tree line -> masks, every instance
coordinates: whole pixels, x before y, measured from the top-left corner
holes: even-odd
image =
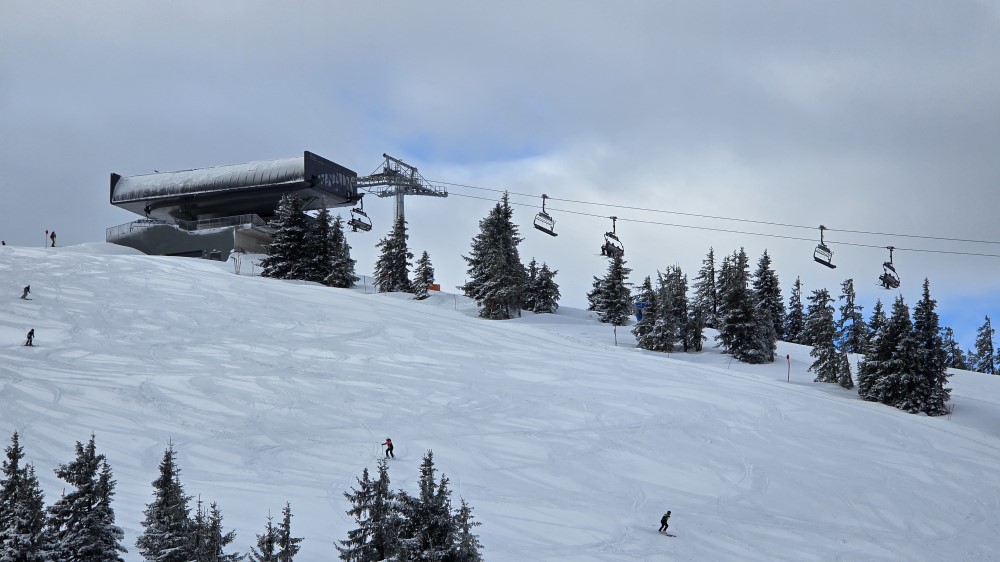
[[[897,298],[888,317],[878,300],[870,320],[866,323],[856,297],[852,278],[844,281],[836,302],[827,289],[813,290],[804,307],[801,282],[797,277],[786,308],[779,282],[766,249],[752,275],[744,248],[723,258],[717,269],[714,249],[710,249],[693,283],[693,295],[688,296],[688,279],[678,266],[669,266],[654,279],[648,275],[633,294],[628,281],[629,270],[622,255],[612,256],[604,277],[594,277],[593,288],[587,295],[590,310],[596,311],[600,321],[623,327],[636,310],[638,319],[632,330],[639,348],[660,352],[701,351],[705,328],[715,328],[717,346],[736,360],[750,364],[774,362],[777,340],[811,346],[810,355],[814,360],[808,370],[816,374],[815,382],[835,383],[847,389],[856,388],[848,354],[862,354],[857,370],[857,391],[862,399],[879,402],[913,413],[921,412],[933,416],[946,414],[950,391],[947,387],[948,368],[968,368],[964,358],[972,356],[984,372],[995,366],[989,321],[980,330],[976,353],[962,354],[954,341],[952,329],[940,327],[935,300],[930,297],[929,280],[924,281],[922,298],[911,312],[901,296]],[[832,305],[840,301],[839,316]]]
[[[717,331],[715,345],[738,361],[751,364],[774,362],[778,340],[812,346],[810,369],[818,382],[830,382],[854,389],[856,377],[860,397],[934,415],[945,413],[947,368],[968,369],[993,374],[1000,372],[989,316],[979,330],[974,350],[962,351],[951,328],[939,326],[935,300],[930,297],[929,284],[925,279],[923,296],[910,319],[909,309],[900,296],[887,317],[880,300],[876,302],[871,319],[867,323],[858,304],[852,279],[844,280],[836,302],[827,289],[813,290],[804,303],[801,280],[796,278],[786,307],[770,255],[765,249],[751,274],[749,259],[743,247],[723,257],[717,266],[714,248],[710,249],[689,289],[688,277],[679,266],[669,266],[635,287],[629,282],[630,269],[621,253],[611,254],[605,275],[593,279],[592,290],[587,293],[588,309],[596,312],[601,322],[624,327],[638,310],[637,320],[632,330],[639,348],[662,352],[700,352],[703,348],[706,327]],[[476,302],[481,318],[508,319],[520,316],[523,309],[537,313],[555,313],[560,296],[555,271],[533,259],[524,267],[517,247],[522,240],[506,193],[481,222],[468,254],[462,256],[468,266],[466,283],[457,287]],[[433,268],[425,251],[417,265],[415,282],[409,279],[410,258],[405,221],[397,220],[388,236],[377,243],[381,251],[374,268],[378,290],[414,292],[418,298],[426,295],[426,286],[433,281]],[[864,354],[854,374],[847,355]],[[908,388],[903,397],[897,387]],[[839,301],[839,315],[832,305]]]
[[[105,456],[97,452],[93,434],[86,444],[77,442],[74,460],[55,469],[55,474],[69,486],[55,503],[47,507],[33,465],[24,463],[25,454],[16,431],[0,468],[0,562],[123,562],[121,554],[126,552],[123,530],[116,524],[112,501],[116,484]],[[482,548],[473,530],[478,525],[464,499],[457,510],[452,509],[446,476],[435,482],[432,452],[428,451],[421,466],[420,495],[389,491],[386,461],[379,462],[379,481],[371,481],[365,468],[357,489],[344,495],[352,505],[346,512],[354,517],[359,527],[347,532],[347,538],[333,545],[341,560],[371,562],[390,558],[398,560],[438,560],[446,562],[479,562]],[[225,552],[237,534],[223,528],[221,511],[214,501],[207,508],[199,496],[192,509],[192,497],[184,492],[172,444],[166,448],[153,484],[153,499],[144,509],[143,531],[134,544],[144,559],[153,562],[293,562],[303,539],[291,533],[292,506],[286,502],[277,525],[269,513],[264,530],[247,553]]]

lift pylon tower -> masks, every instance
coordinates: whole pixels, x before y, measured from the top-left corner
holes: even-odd
[[[411,195],[417,195],[439,197],[448,197],[446,188],[432,185],[418,173],[417,169],[396,158],[383,153],[384,160],[380,171],[367,176],[359,176],[356,181],[356,186],[380,197],[395,196],[395,219],[405,219],[404,208],[404,196]]]

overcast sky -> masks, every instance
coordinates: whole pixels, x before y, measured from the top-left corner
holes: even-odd
[[[289,157],[310,150],[365,175],[377,169],[384,151],[417,166],[426,179],[513,192],[524,262],[534,257],[558,270],[564,305],[583,306],[593,277],[607,271],[598,250],[615,214],[634,282],[676,263],[693,279],[710,245],[720,257],[744,246],[754,262],[768,248],[786,294],[797,275],[807,292],[825,286],[838,296],[842,280],[853,277],[867,316],[876,297],[891,302],[895,294],[875,287],[887,247],[1000,254],[1000,245],[902,237],[908,235],[999,241],[1000,125],[1000,1],[796,2],[227,2],[0,2],[0,238],[15,245],[41,244],[45,229],[55,229],[60,244],[102,241],[106,228],[139,218],[108,204],[110,172],[128,175]],[[1000,259],[898,250],[894,256],[907,302],[913,305],[927,276],[943,317],[968,348],[985,313],[1000,321]],[[469,243],[500,192],[451,186],[448,199],[410,198],[405,202],[413,252],[428,251],[445,288],[463,283]],[[365,208],[376,222],[372,233],[350,235],[359,273],[371,272],[376,242],[390,230],[393,200],[367,197]],[[882,235],[827,232],[837,269],[831,271],[811,261],[820,223],[832,229],[887,233]],[[530,226],[544,192],[560,236],[551,239]],[[807,226],[803,229],[616,208],[611,205]],[[658,225],[652,222],[803,238],[807,241]]]

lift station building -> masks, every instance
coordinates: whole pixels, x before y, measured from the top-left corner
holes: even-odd
[[[359,200],[356,172],[306,150],[301,157],[169,172],[127,176],[112,173],[110,181],[110,203],[141,216],[138,220],[107,229],[106,238],[108,242],[135,248],[147,254],[198,257],[226,260],[233,250],[254,253],[265,253],[265,246],[270,243],[273,231],[268,222],[275,217],[281,198],[288,193],[302,198],[304,211],[353,205]]]

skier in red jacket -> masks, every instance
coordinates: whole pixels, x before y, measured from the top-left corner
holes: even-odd
[[[391,439],[387,437],[385,442],[382,445],[386,447],[385,456],[387,458],[394,458],[393,445]]]

